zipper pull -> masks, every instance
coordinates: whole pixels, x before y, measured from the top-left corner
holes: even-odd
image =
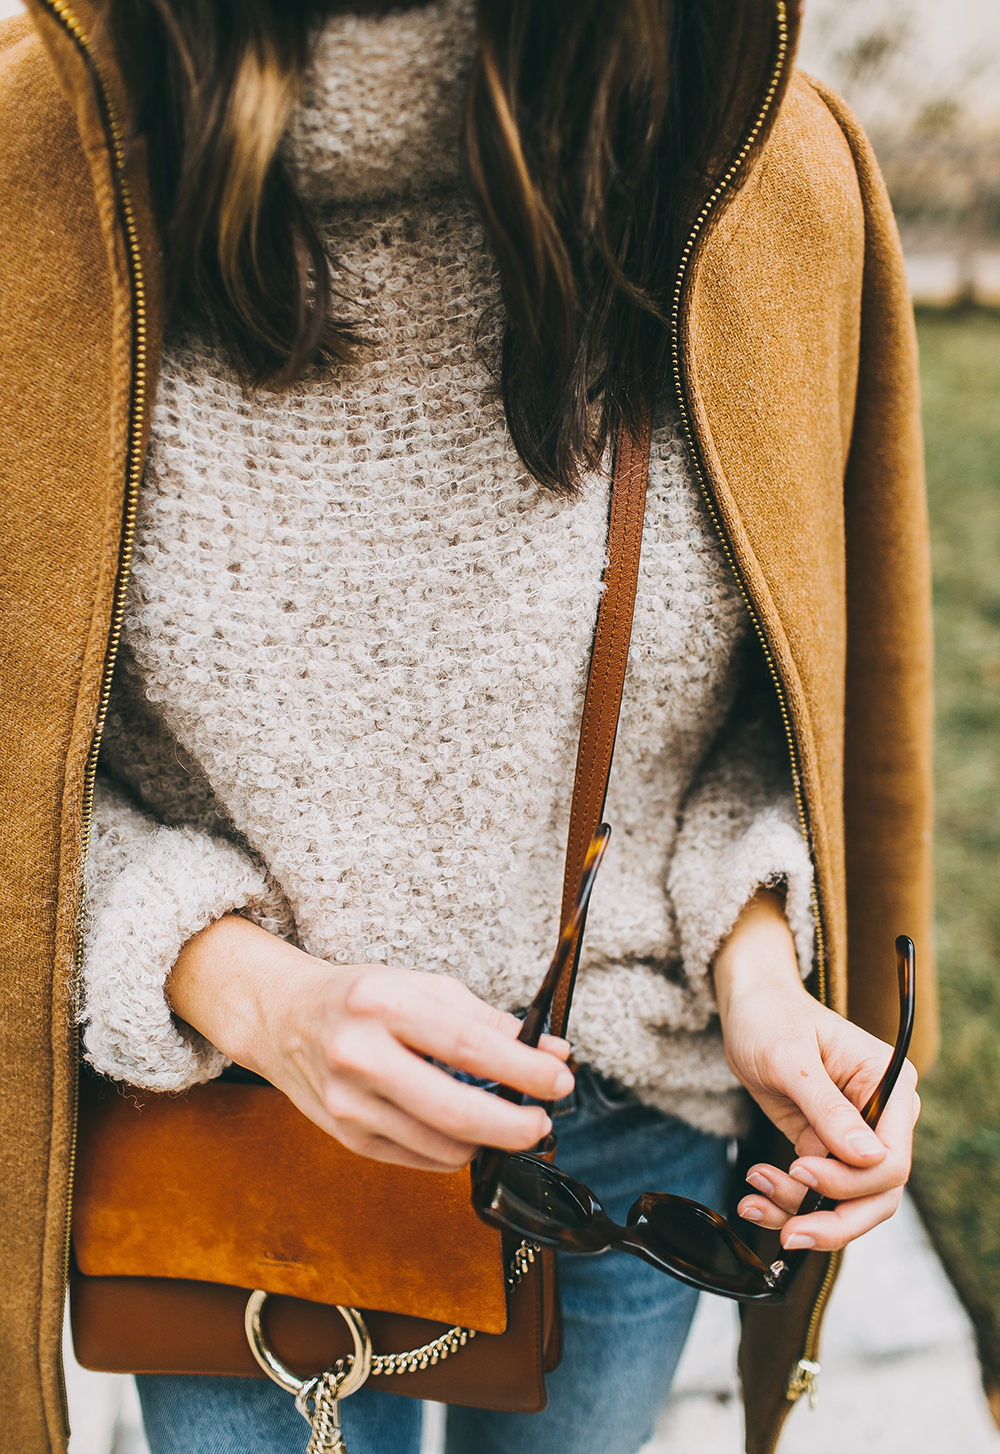
[[[817,1399],[817,1379],[822,1370],[820,1363],[803,1357],[798,1362],[792,1372],[786,1395],[789,1401],[795,1402],[804,1394],[808,1395],[810,1408],[815,1410]]]

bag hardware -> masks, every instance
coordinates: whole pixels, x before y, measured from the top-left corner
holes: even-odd
[[[340,1423],[339,1402],[360,1389],[370,1376],[411,1373],[422,1370],[451,1356],[476,1336],[476,1330],[456,1325],[433,1341],[407,1352],[374,1356],[369,1331],[361,1313],[356,1308],[336,1305],[352,1336],[355,1352],[312,1378],[300,1379],[276,1357],[266,1341],[263,1329],[263,1309],[270,1294],[260,1289],[253,1291],[246,1306],[244,1325],[250,1349],[261,1368],[274,1382],[295,1397],[296,1408],[310,1424],[312,1432],[306,1454],[347,1454]],[[518,1287],[540,1248],[523,1239],[513,1255],[505,1278],[509,1289]]]

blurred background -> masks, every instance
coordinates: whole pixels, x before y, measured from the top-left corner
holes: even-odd
[[[1000,1057],[1000,814],[1000,246],[1000,4],[987,0],[808,0],[800,64],[831,82],[856,109],[871,136],[891,194],[904,244],[920,339],[935,591],[937,650],[937,930],[944,1030],[942,1058],[921,1087],[924,1109],[918,1126],[912,1192],[936,1248],[975,1325],[985,1384],[995,1416],[1000,1420]]]
[[[902,233],[921,346],[937,633],[938,942],[944,1030],[942,1058],[921,1085],[923,1103],[910,1196],[899,1215],[851,1248],[826,1321],[817,1410],[799,1401],[781,1444],[783,1454],[843,1454],[844,1447],[907,1454],[943,1448],[969,1454],[1000,1454],[1000,909],[1000,58],[1000,2],[987,0],[808,0],[799,63],[843,93],[869,131],[889,186]],[[736,1321],[733,1308],[720,1299],[703,1299],[670,1404],[648,1454],[738,1454],[743,1442],[735,1370]],[[68,1378],[74,1429],[71,1454],[143,1454],[145,1450],[132,1381],[79,1371],[68,1352]],[[439,1448],[440,1412],[430,1409],[424,1454]],[[0,17],[20,11],[18,0],[0,0]]]
[[[807,0],[799,64],[837,89],[858,113],[873,142],[892,197],[904,242],[915,303],[931,306],[1000,305],[1000,5],[991,0]]]

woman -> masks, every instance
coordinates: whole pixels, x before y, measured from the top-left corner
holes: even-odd
[[[893,1212],[905,1181],[917,1099],[910,1070],[873,1135],[858,1114],[889,1057],[893,935],[905,929],[926,959],[927,599],[911,330],[895,235],[869,151],[843,106],[789,70],[795,26],[782,5],[580,4],[571,23],[540,0],[358,7],[168,0],[99,12],[34,0],[31,20],[8,28],[3,74],[9,289],[5,449],[11,453],[8,819],[22,940],[9,972],[17,1144],[26,1145],[10,1283],[23,1315],[8,1419],[25,1451],[61,1446],[52,1380],[70,1138],[72,905],[89,833],[80,1012],[87,1060],[108,1076],[150,1089],[186,1089],[236,1064],[264,1076],[327,1132],[366,1156],[437,1171],[462,1167],[479,1144],[526,1149],[549,1129],[543,1107],[502,1102],[469,1080],[501,1081],[557,1108],[561,1166],[596,1187],[615,1216],[651,1184],[719,1205],[729,1148],[752,1099],[796,1148],[790,1168],[758,1162],[738,1211],[794,1248],[831,1254]],[[575,1081],[564,1040],[528,1049],[514,1039],[557,927],[559,870],[589,644],[600,591],[611,440],[655,409],[641,583],[608,817],[617,831],[593,902],[574,1011]],[[541,1416],[450,1411],[449,1449],[635,1451],[648,1438],[693,1315],[693,1294],[640,1263],[563,1258],[565,1353]],[[286,1394],[264,1382],[149,1376],[139,1382],[153,1452],[304,1448],[306,1431]],[[743,1358],[750,1449],[771,1449],[784,1409],[807,1382],[835,1262],[818,1256],[782,1311],[749,1315]],[[419,1447],[419,1403],[363,1388],[342,1409],[352,1454]],[[794,1215],[806,1186],[838,1200],[837,1210]]]

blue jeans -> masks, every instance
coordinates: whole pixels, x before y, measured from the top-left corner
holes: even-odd
[[[666,1397],[693,1317],[697,1293],[631,1256],[614,1252],[592,1257],[559,1254],[564,1324],[564,1357],[558,1369],[547,1377],[550,1404],[542,1414],[524,1415],[451,1407],[447,1422],[447,1454],[635,1454],[651,1436],[655,1419]],[[725,1191],[727,1143],[641,1104],[582,1069],[575,1093],[556,1114],[560,1166],[592,1188],[614,1219],[623,1222],[633,1200],[644,1190],[667,1190],[719,1208]],[[144,1375],[137,1379],[151,1454],[304,1454],[310,1431],[289,1396],[269,1381],[234,1378]],[[421,1401],[365,1387],[340,1405],[348,1454],[419,1454],[422,1417]]]

